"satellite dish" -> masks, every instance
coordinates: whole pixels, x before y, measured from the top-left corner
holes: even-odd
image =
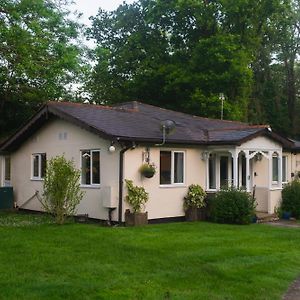
[[[156,146],[160,146],[164,145],[166,140],[166,136],[169,135],[173,134],[175,132],[176,126],[175,122],[171,120],[163,120],[160,125],[160,129],[163,135],[162,138],[162,143],[160,144],[156,144]]]

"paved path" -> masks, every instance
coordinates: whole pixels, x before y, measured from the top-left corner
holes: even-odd
[[[293,282],[289,288],[287,292],[283,297],[282,299],[285,300],[299,300],[300,298],[300,278],[299,278]]]
[[[267,222],[266,224],[274,226],[284,227],[299,228],[300,228],[300,223],[294,221],[282,220],[277,220],[279,221],[271,222]],[[300,298],[298,299],[300,300]]]

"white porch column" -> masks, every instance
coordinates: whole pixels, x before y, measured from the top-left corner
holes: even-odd
[[[238,154],[239,154],[237,150],[233,150],[235,151],[231,151],[232,156],[233,160],[233,166],[232,164],[233,172],[233,186],[237,188],[238,186]]]
[[[245,152],[246,164],[246,191],[249,192],[251,191],[250,182],[250,158],[249,151],[247,150],[243,151]]]
[[[274,152],[270,151],[268,156],[269,170],[269,190],[273,189],[272,188],[273,175],[272,170],[272,161],[273,153]]]
[[[282,152],[278,153],[278,187],[281,188],[282,188]]]

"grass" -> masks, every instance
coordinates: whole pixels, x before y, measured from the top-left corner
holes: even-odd
[[[300,275],[300,228],[281,228],[258,224],[247,226],[222,225],[201,222],[197,223],[182,223],[151,225],[142,228],[104,227],[95,225],[71,224],[60,226],[52,224],[47,217],[1,213],[0,221],[0,299],[157,299],[281,299],[282,295],[294,279]]]

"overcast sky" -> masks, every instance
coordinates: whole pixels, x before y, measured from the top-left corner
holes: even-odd
[[[84,24],[89,25],[90,25],[88,18],[93,15],[93,16],[97,14],[98,9],[101,7],[102,9],[109,10],[115,10],[118,6],[124,2],[128,3],[129,4],[135,1],[133,0],[125,0],[127,1],[119,0],[74,0],[75,4],[71,7],[72,10],[76,10],[83,13],[81,20]]]

